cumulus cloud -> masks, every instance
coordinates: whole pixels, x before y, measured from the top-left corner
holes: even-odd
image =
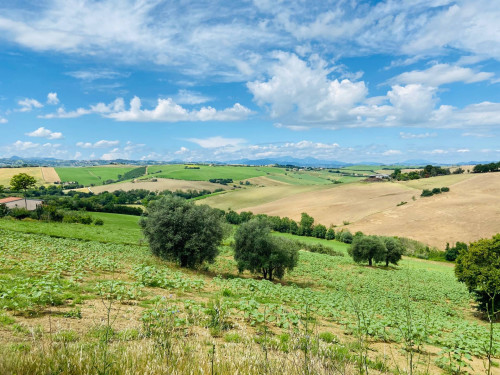
[[[197,92],[192,91],[183,89],[181,89],[178,93],[175,98],[175,101],[180,104],[186,104],[191,105],[202,104],[210,101],[214,99],[213,98],[203,95]]]
[[[68,151],[61,148],[62,144],[44,143],[37,143],[29,141],[24,141],[18,140],[10,145],[2,146],[0,147],[0,151],[3,151],[6,156],[18,155],[20,152],[25,157],[36,157],[40,156],[47,157],[64,158],[68,156]]]
[[[234,104],[232,107],[221,110],[217,110],[212,107],[203,107],[198,110],[188,110],[174,102],[171,98],[163,99],[158,99],[156,108],[150,110],[146,109],[141,109],[142,105],[140,97],[135,96],[130,102],[130,106],[128,110],[118,111],[107,114],[104,116],[120,121],[153,122],[169,122],[192,121],[236,121],[245,119],[253,112],[239,103]]]
[[[52,92],[47,95],[47,104],[55,105],[59,104],[59,100],[57,95],[58,94],[54,92],[53,94]]]
[[[26,98],[17,102],[22,107],[18,110],[21,112],[28,112],[32,110],[34,108],[41,108],[44,106],[40,102],[35,99]]]
[[[251,110],[238,103],[229,108],[218,110],[209,106],[198,109],[189,110],[174,102],[172,98],[162,99],[158,99],[156,107],[152,109],[142,109],[142,103],[140,98],[136,96],[130,102],[129,109],[126,109],[123,98],[118,98],[110,104],[99,103],[88,108],[79,108],[73,111],[66,111],[64,107],[60,107],[57,112],[39,116],[41,118],[49,119],[56,118],[74,118],[91,114],[99,114],[105,117],[115,119],[116,121],[155,122],[207,121],[236,121],[243,120],[253,113]]]
[[[118,145],[119,145],[120,141],[116,140],[112,141],[106,140],[101,140],[94,143],[88,142],[78,142],[76,145],[77,147],[89,149],[92,148],[107,148],[114,147]]]
[[[26,133],[27,136],[34,137],[38,137],[50,139],[59,139],[63,138],[63,134],[60,132],[54,132],[50,130],[43,127],[41,127],[32,132]]]
[[[0,117],[0,124],[6,124],[8,121],[6,118]]]

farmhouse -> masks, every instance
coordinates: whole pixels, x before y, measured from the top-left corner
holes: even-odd
[[[18,197],[6,197],[8,198],[0,199],[0,204],[5,204],[9,209],[18,208],[25,208],[30,211],[34,210],[39,206],[43,204],[43,200],[31,199],[26,199]]]
[[[369,178],[384,179],[388,179],[391,177],[387,174],[376,174],[374,175],[370,175]]]

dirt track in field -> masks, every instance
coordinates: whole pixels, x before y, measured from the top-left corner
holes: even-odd
[[[315,218],[317,222],[327,225],[333,224],[348,228],[352,233],[359,230],[367,234],[394,235],[412,238],[443,249],[447,242],[453,243],[457,241],[470,242],[481,238],[488,237],[500,232],[500,173],[489,173],[429,179],[401,183],[392,182],[364,184],[348,184],[317,191],[302,193],[258,205],[241,207],[240,211],[244,210],[272,215],[287,216],[299,221],[301,212],[306,212]],[[420,198],[421,188],[450,186],[449,192],[426,198]],[[342,225],[345,220],[351,223],[346,226]],[[396,206],[403,201],[408,203],[400,206]]]

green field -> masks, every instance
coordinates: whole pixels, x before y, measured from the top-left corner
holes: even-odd
[[[139,217],[135,216],[107,213],[98,213],[88,212],[94,219],[99,218],[104,221],[104,225],[100,226],[65,223],[50,223],[35,221],[24,221],[10,220],[5,218],[0,220],[0,229],[7,229],[27,233],[44,234],[57,237],[96,241],[108,243],[131,244],[138,244],[142,238],[142,233],[138,225]]]
[[[107,167],[77,167],[55,168],[62,182],[76,181],[80,184],[87,186],[93,185],[102,185],[104,181],[111,179],[112,180],[117,180],[119,175],[123,175],[127,172],[135,168],[136,167],[111,166]]]
[[[280,168],[268,167],[256,167],[234,166],[221,166],[195,165],[201,169],[185,169],[186,165],[183,164],[179,165],[157,165],[148,167],[148,175],[152,175],[155,177],[159,177],[177,179],[196,181],[207,181],[211,179],[232,179],[235,181],[243,180],[248,178],[264,176],[270,174],[282,174],[286,171]]]
[[[51,224],[0,220],[0,311],[0,374],[20,373],[41,374],[54,373],[54,368],[72,368],[62,374],[91,374],[94,366],[109,366],[110,373],[145,372],[156,374],[174,371],[199,374],[210,373],[212,364],[211,350],[215,349],[213,363],[217,374],[260,374],[264,363],[271,373],[303,374],[305,365],[309,374],[327,374],[335,366],[350,368],[354,374],[357,361],[363,358],[371,373],[394,373],[408,362],[407,342],[409,331],[414,347],[415,373],[445,373],[448,354],[455,351],[471,373],[484,373],[484,355],[488,340],[487,325],[472,314],[471,298],[464,285],[457,282],[451,265],[406,258],[396,267],[368,267],[355,264],[346,254],[348,246],[339,242],[276,234],[309,243],[320,243],[341,252],[344,256],[331,256],[300,251],[298,266],[280,282],[261,280],[246,273],[238,274],[228,238],[215,262],[198,271],[179,269],[176,265],[153,258],[146,246],[138,246],[139,230],[135,217],[111,214],[92,214],[105,220],[102,228],[77,224]],[[304,363],[304,341],[321,350],[312,350]],[[160,356],[162,345],[168,345],[169,356]],[[494,349],[499,350],[500,336],[497,329]],[[125,234],[130,232],[130,244],[123,244]],[[75,239],[21,232],[47,233]],[[226,323],[214,326],[214,316]],[[109,321],[105,307],[111,306]],[[113,332],[106,339],[107,326]],[[107,244],[90,240],[107,240]]]

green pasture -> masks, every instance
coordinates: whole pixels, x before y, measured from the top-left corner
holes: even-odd
[[[180,164],[178,165],[157,165],[148,167],[148,175],[165,178],[196,181],[207,181],[211,179],[232,179],[235,181],[256,177],[264,176],[272,174],[282,174],[286,171],[280,168],[270,167],[251,167],[241,166],[195,165],[200,169],[186,169],[186,164]]]
[[[136,167],[111,166],[107,167],[73,167],[55,168],[62,182],[76,181],[80,184],[87,186],[93,185],[102,185],[104,181],[111,179],[113,180],[117,180],[119,175],[123,175],[127,172],[135,168]]]

